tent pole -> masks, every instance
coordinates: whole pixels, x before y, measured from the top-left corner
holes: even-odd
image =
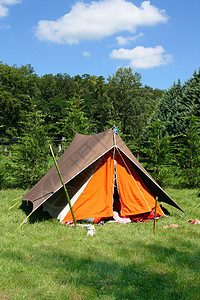
[[[155,236],[156,224],[156,218],[157,208],[158,198],[156,195],[155,202],[155,206],[154,219],[154,234]]]
[[[66,195],[67,199],[71,212],[73,219],[74,225],[76,225],[76,222],[73,210],[71,204],[70,198],[66,187],[64,182],[60,171],[56,160],[54,154],[53,150],[51,146],[52,145],[49,145],[51,152],[56,168],[62,184]]]
[[[114,129],[113,134],[113,139],[114,145],[113,156],[114,161],[115,159],[116,145],[116,134]]]

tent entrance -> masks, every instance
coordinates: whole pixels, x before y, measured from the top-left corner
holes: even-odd
[[[114,164],[114,179],[113,194],[113,211],[115,211],[120,214],[121,214],[121,204],[120,197],[117,184],[117,180],[116,167],[116,161]]]
[[[113,207],[114,208],[118,205],[118,211],[120,208],[120,214],[125,217],[130,216],[147,213],[151,213],[155,208],[155,198],[150,192],[147,187],[144,183],[130,160],[118,149],[116,152],[114,167],[114,189],[113,196],[114,200]],[[162,216],[164,216],[159,206],[158,207],[157,212]]]
[[[115,211],[119,213],[120,215],[121,213],[121,205],[119,193],[117,187],[118,186],[114,186],[113,199],[113,211]]]

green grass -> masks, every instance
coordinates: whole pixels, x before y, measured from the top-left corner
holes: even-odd
[[[103,226],[96,226],[96,234],[92,237],[87,237],[84,229],[80,227],[75,228],[62,224],[40,212],[35,212],[26,224],[19,228],[18,227],[31,209],[24,204],[19,203],[9,211],[7,210],[15,203],[11,200],[23,194],[24,190],[0,190],[1,211],[0,216],[0,299],[104,299],[108,300],[125,299],[200,299],[200,225],[194,225],[187,222],[189,218],[200,218],[200,207],[195,208],[200,202],[200,198],[196,197],[197,190],[183,190],[167,189],[170,196],[190,215],[181,217],[181,212],[169,206],[164,205],[171,213],[171,217],[166,217],[157,221],[156,236],[153,235],[153,222],[130,224],[107,224]],[[179,224],[178,228],[163,229],[162,225]]]

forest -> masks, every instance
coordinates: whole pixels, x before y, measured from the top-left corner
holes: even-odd
[[[141,75],[133,72],[132,68],[119,68],[116,73],[105,78],[87,74],[71,77],[68,73],[54,75],[50,74],[38,76],[31,65],[21,66],[10,66],[0,62],[0,188],[28,188],[34,185],[47,171],[53,163],[49,149],[51,143],[58,158],[73,139],[75,133],[88,134],[95,134],[110,128],[115,124],[122,138],[133,153],[161,186],[168,186],[180,188],[200,188],[200,69],[194,72],[192,77],[182,84],[179,79],[167,90],[154,89],[148,86],[143,86]]]

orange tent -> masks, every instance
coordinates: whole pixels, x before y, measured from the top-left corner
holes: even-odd
[[[69,194],[71,203],[76,221],[91,218],[100,220],[112,217],[114,209],[118,211],[122,217],[133,217],[139,215],[147,215],[153,212],[155,208],[155,197],[157,196],[160,201],[166,202],[184,212],[156,182],[143,167],[127,147],[115,130],[112,128],[102,133],[88,136],[77,134],[67,149],[58,161],[58,163],[61,173]],[[22,199],[33,202],[33,212],[41,205],[43,205],[43,209],[49,212],[52,216],[57,218],[63,222],[68,222],[73,220],[69,206],[61,183],[54,165],[47,173]],[[157,210],[158,216],[165,216],[158,204]]]
[[[99,219],[104,218],[102,219],[108,218],[113,216],[113,211],[114,201],[113,197],[114,187],[114,177],[116,173],[116,179],[121,207],[119,213],[123,216],[131,216],[151,212],[155,209],[155,200],[131,165],[127,158],[117,149],[115,159],[113,156],[113,151],[110,151],[103,156],[96,170],[91,177],[89,181],[79,196],[73,204],[73,210],[76,220],[81,220],[90,218]],[[59,217],[62,222],[68,222],[72,220],[72,216],[69,207],[62,212]],[[158,204],[157,213],[161,216],[165,216]],[[113,167],[115,163],[116,168]]]

